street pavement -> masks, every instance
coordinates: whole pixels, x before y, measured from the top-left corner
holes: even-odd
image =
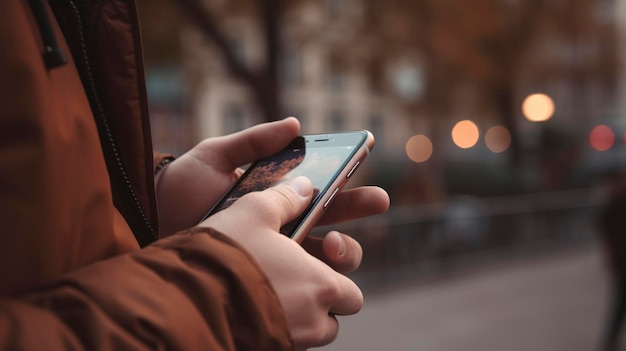
[[[378,291],[366,290],[363,310],[355,316],[340,317],[340,335],[333,344],[316,350],[331,351],[347,350],[398,351],[590,351],[597,350],[608,304],[608,278],[599,246],[590,245],[583,247],[571,248],[497,264],[486,265],[482,268],[468,270],[463,274],[435,280]]]

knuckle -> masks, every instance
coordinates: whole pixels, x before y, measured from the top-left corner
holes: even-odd
[[[339,330],[338,320],[332,315],[328,315],[323,318],[320,322],[309,328],[308,332],[303,342],[308,347],[319,347],[327,345],[333,342],[337,338]]]
[[[331,313],[342,315],[352,315],[358,313],[362,308],[364,301],[363,293],[354,282],[345,276],[341,275],[340,274],[334,284],[325,286],[322,290],[322,295],[319,300],[326,304]]]
[[[277,205],[272,201],[268,201],[267,197],[260,192],[254,191],[256,192],[251,192],[245,195],[235,202],[233,206],[241,206],[245,204],[245,206],[248,210],[249,215],[254,215],[260,218],[264,218],[269,219],[274,217],[277,210]]]
[[[297,213],[296,213],[300,206],[297,199],[290,191],[287,187],[276,187],[268,189],[269,192],[272,193],[271,200],[271,209],[276,212],[281,214],[281,218],[284,223],[294,218]]]
[[[341,296],[341,290],[338,283],[330,281],[321,288],[320,293],[320,301],[322,301],[325,306],[331,306],[335,304],[337,300],[339,300]]]
[[[288,190],[284,187],[276,187],[268,189],[269,191],[274,193],[276,198],[275,201],[279,203],[280,203],[281,207],[283,207],[288,208],[292,206],[293,202],[291,194],[287,194]]]
[[[252,207],[255,213],[266,218],[284,222],[291,219],[294,211],[297,207],[297,203],[295,203],[294,197],[289,194],[289,190],[284,187],[267,188],[265,191],[257,191],[246,194],[242,199],[246,199],[247,206]]]

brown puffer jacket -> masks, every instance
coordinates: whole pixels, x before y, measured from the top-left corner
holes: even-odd
[[[135,5],[131,0],[52,0],[52,8],[43,0],[1,0],[0,5],[0,239],[0,350],[280,350],[293,348],[277,296],[252,258],[236,244],[221,234],[198,228],[156,242],[157,219],[153,180],[153,162],[141,54]],[[67,61],[55,55],[57,45]]]

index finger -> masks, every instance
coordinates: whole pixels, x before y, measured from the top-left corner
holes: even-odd
[[[373,186],[365,186],[341,191],[333,202],[329,206],[320,220],[317,225],[327,225],[384,213],[389,208],[390,202],[389,196],[386,191],[381,188]]]

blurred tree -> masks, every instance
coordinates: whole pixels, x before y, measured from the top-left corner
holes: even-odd
[[[278,75],[278,69],[281,50],[279,29],[284,6],[282,0],[264,0],[251,2],[243,0],[223,1],[179,0],[179,4],[197,27],[219,50],[227,66],[233,75],[249,87],[266,121],[274,120],[282,117],[282,108],[279,96],[280,89]],[[220,26],[220,18],[231,18],[235,16],[258,17],[263,35],[265,60],[263,65],[259,68],[255,68],[245,62],[245,58],[237,54],[235,46],[229,41],[229,37]]]
[[[430,115],[436,120],[450,115],[454,91],[468,87],[476,91],[474,104],[484,111],[492,111],[513,134],[512,153],[514,161],[519,158],[520,147],[516,119],[519,115],[516,88],[521,80],[531,81],[531,86],[542,87],[550,80],[568,77],[572,84],[580,86],[601,81],[607,93],[614,92],[618,59],[615,47],[616,43],[614,23],[607,18],[606,10],[610,11],[612,1],[598,0],[549,1],[543,0],[478,0],[469,2],[462,0],[393,0],[385,1],[367,0],[368,25],[364,28],[369,36],[377,38],[376,43],[384,48],[372,51],[385,55],[372,58],[384,62],[404,54],[409,50],[417,50],[427,75],[427,82],[423,96],[413,107]]]
[[[162,21],[172,16],[171,6],[176,3],[219,51],[232,74],[250,89],[266,121],[282,117],[279,68],[285,46],[302,46],[311,41],[324,42],[328,66],[338,70],[359,68],[379,93],[393,96],[414,115],[428,117],[434,143],[447,132],[453,119],[469,114],[474,119],[498,120],[510,130],[512,137],[511,153],[513,161],[520,162],[523,150],[518,129],[522,94],[530,93],[529,89],[542,90],[557,80],[573,88],[574,97],[566,102],[572,105],[569,120],[580,122],[586,113],[584,96],[587,86],[599,85],[602,95],[609,99],[615,91],[618,62],[613,0],[575,0],[561,1],[539,0],[343,0],[262,0],[256,1],[234,0],[182,0],[161,6],[165,0],[141,1],[145,25],[146,49],[153,48],[152,44],[174,40],[179,17],[171,21]],[[264,57],[260,66],[253,66],[237,53],[237,49],[223,24],[235,17],[246,18],[256,24],[263,39]],[[312,21],[293,13],[303,13],[313,8],[322,8],[323,20]],[[167,46],[153,46],[164,58],[171,54]]]
[[[235,77],[248,86],[255,97],[266,121],[277,119],[282,115],[282,109],[277,93],[280,89],[278,75],[278,62],[281,51],[279,30],[283,5],[281,0],[246,1],[242,0],[224,1],[182,0],[178,1],[164,0],[137,0],[138,10],[140,14],[144,48],[147,65],[178,64],[182,60],[180,44],[181,31],[190,21],[220,52],[225,63]],[[238,55],[230,37],[220,25],[224,18],[231,19],[235,16],[243,16],[260,19],[265,47],[265,61],[262,67],[253,67],[245,62],[245,58]]]

